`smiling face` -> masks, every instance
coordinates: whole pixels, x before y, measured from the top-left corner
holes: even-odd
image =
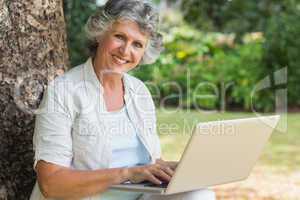
[[[107,70],[118,73],[126,72],[136,67],[140,62],[144,54],[148,40],[148,35],[142,32],[137,24],[137,23],[127,20],[119,20],[113,24],[109,30],[102,36],[100,40],[100,44],[98,47],[96,56],[100,63],[101,69]]]

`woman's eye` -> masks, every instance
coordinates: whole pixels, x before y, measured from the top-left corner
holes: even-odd
[[[137,42],[135,42],[134,45],[138,48],[142,48],[143,46],[141,43]]]
[[[117,34],[114,36],[119,39],[123,40],[125,38],[121,35]]]

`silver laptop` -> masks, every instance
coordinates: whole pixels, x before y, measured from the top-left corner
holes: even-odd
[[[280,118],[279,114],[273,116],[259,117],[233,120],[217,121],[197,124],[194,128],[192,135],[186,147],[173,176],[168,184],[156,185],[149,183],[135,184],[128,182],[121,184],[112,186],[111,189],[126,190],[141,192],[157,193],[164,194],[171,194],[195,190],[226,183],[242,180],[247,178],[259,157],[266,143],[277,124]]]

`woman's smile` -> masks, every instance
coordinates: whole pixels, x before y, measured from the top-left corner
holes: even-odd
[[[116,55],[112,55],[113,59],[116,64],[121,65],[129,63],[129,61],[120,57]]]

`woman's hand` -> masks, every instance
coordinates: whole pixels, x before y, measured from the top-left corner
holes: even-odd
[[[129,181],[133,183],[139,183],[143,181],[148,181],[152,182],[156,184],[161,184],[161,181],[169,182],[174,173],[174,170],[169,166],[168,162],[166,162],[160,159],[158,159],[155,164],[151,164],[147,165],[134,167],[128,168],[129,176]]]
[[[169,167],[174,171],[175,171],[176,167],[177,169],[178,161],[165,161],[161,159],[157,159],[156,162],[159,163],[163,163],[163,164],[168,166]]]

